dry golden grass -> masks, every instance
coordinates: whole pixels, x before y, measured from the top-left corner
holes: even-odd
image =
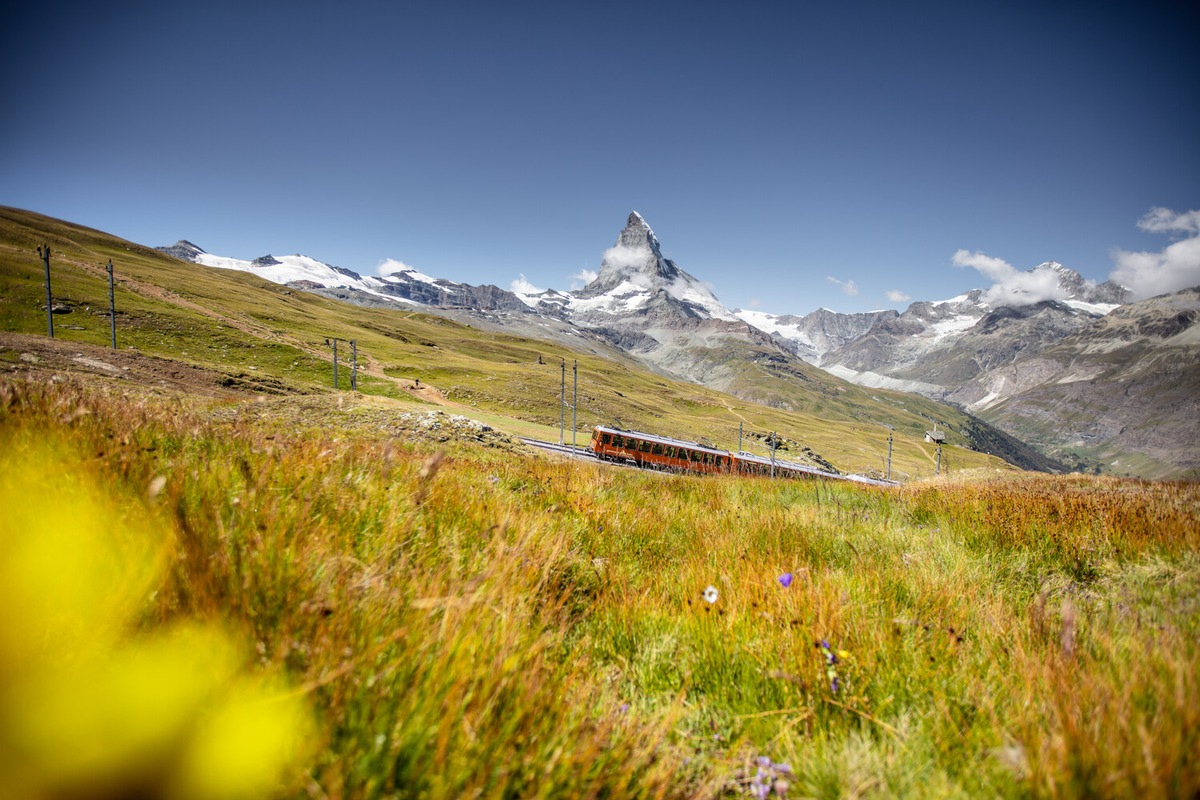
[[[1030,476],[968,483],[943,481],[888,491],[850,485],[657,475],[549,459],[502,443],[432,442],[387,422],[385,409],[338,408],[336,399],[308,398],[302,415],[276,403],[229,404],[104,393],[69,382],[54,384],[0,382],[0,446],[37,435],[50,443],[63,469],[109,488],[119,505],[155,519],[170,546],[161,583],[143,601],[134,636],[197,620],[229,631],[251,656],[242,668],[252,675],[282,675],[311,711],[314,749],[295,758],[279,792],[318,797],[705,797],[746,795],[763,769],[791,796],[1025,797],[1192,796],[1200,789],[1200,492],[1195,484]]]

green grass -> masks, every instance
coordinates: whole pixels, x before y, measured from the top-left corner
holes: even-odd
[[[388,400],[317,395],[233,404],[192,399],[150,402],[138,393],[67,381],[52,384],[9,379],[0,385],[0,445],[8,456],[34,436],[47,442],[65,474],[88,476],[155,522],[141,533],[169,544],[164,581],[145,600],[137,636],[193,618],[231,630],[256,654],[247,670],[286,677],[310,708],[315,745],[293,760],[281,792],[332,797],[743,796],[760,756],[790,765],[790,796],[1025,797],[1190,796],[1200,789],[1200,495],[1197,484],[1025,476],[981,482],[938,481],[885,491],[848,485],[658,475],[538,457],[517,447],[429,441],[401,429]],[[820,639],[843,654],[832,692]],[[701,595],[710,584],[720,595],[711,605]],[[22,473],[9,456],[3,474]],[[22,532],[8,530],[9,552]]]

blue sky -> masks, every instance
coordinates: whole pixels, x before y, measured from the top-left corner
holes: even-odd
[[[569,289],[612,245],[630,210],[638,210],[655,230],[667,256],[708,284],[726,305],[782,313],[905,307],[907,299],[942,299],[995,281],[997,260],[1021,271],[1054,259],[1099,282],[1118,272],[1149,290],[1199,281],[1200,185],[1200,11],[1188,2],[824,3],[411,3],[59,3],[52,0],[8,12],[0,37],[0,201],[104,230],[149,246],[189,239],[211,253],[241,258],[300,253],[367,274],[393,259],[440,278],[507,286],[520,277],[541,288]]]

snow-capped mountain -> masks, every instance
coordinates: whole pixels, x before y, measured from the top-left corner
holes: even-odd
[[[532,309],[514,294],[491,285],[475,286],[428,276],[412,268],[405,267],[381,276],[363,276],[351,270],[333,266],[304,255],[273,256],[269,254],[250,261],[210,254],[191,242],[181,240],[172,246],[159,249],[180,259],[211,267],[249,272],[270,281],[336,297],[364,302],[395,303],[407,308],[418,306],[440,309],[499,310],[521,313],[532,313]]]
[[[803,317],[789,314],[778,315],[752,310],[739,309],[734,312],[740,319],[769,334],[784,347],[810,363],[819,364],[822,355],[845,345],[864,335],[879,321],[898,317],[898,312],[891,310],[846,314],[822,308]]]
[[[913,302],[902,314],[892,310],[850,314],[821,309],[801,317],[744,310],[734,311],[738,317],[780,339],[789,349],[806,360],[855,381],[862,374],[859,383],[880,385],[888,370],[914,362],[924,351],[953,346],[956,340],[998,309],[1027,307],[1049,301],[1058,302],[1066,315],[1097,319],[1125,302],[1128,291],[1112,283],[1096,284],[1086,281],[1079,273],[1055,262],[1046,262],[1028,271],[1030,284],[1046,287],[1039,299],[1027,294],[999,295],[979,289],[946,300]],[[856,349],[855,343],[865,338],[869,340]],[[879,346],[879,340],[887,341],[887,346]]]
[[[709,287],[663,255],[657,236],[637,211],[631,212],[613,247],[605,252],[596,278],[580,290],[571,293],[564,310],[572,324],[614,344],[659,370],[734,394],[748,391],[739,378],[745,368],[762,360],[787,359],[791,356],[764,332],[742,320],[718,300]],[[773,403],[786,402],[776,397],[766,400]],[[796,370],[808,369],[797,364]]]
[[[1041,297],[1005,295],[978,289],[944,301],[914,303],[896,317],[882,317],[862,335],[820,355],[820,367],[855,383],[917,392],[941,398],[987,369],[1035,354],[1083,328],[1118,307],[1125,290],[1111,284],[1095,285],[1084,280],[1078,273],[1054,262],[1046,262],[1027,272],[1029,284],[1042,287]]]
[[[766,362],[819,384],[819,371],[801,363],[768,334],[738,318],[717,299],[709,287],[664,256],[657,236],[637,211],[631,212],[613,247],[605,251],[596,278],[580,290],[568,293],[551,290],[534,293],[516,293],[489,286],[476,287],[405,270],[379,277],[365,276],[303,256],[266,256],[250,261],[212,255],[186,240],[160,250],[185,260],[212,267],[247,271],[271,281],[361,304],[401,303],[434,313],[468,318],[483,325],[529,335],[543,336],[612,353],[613,348],[658,371],[771,404],[788,405],[790,392],[781,387],[747,389],[740,376]]]
[[[691,318],[736,321],[735,315],[718,300],[709,288],[662,255],[660,244],[653,231],[637,211],[632,211],[614,246],[605,252],[597,277],[586,286],[572,294],[568,308],[574,318],[583,325],[592,320],[604,325],[613,318],[623,318],[660,312]]]
[[[268,280],[362,304],[399,304],[440,313],[462,313],[496,327],[579,338],[580,333],[625,352],[662,371],[728,391],[739,391],[737,358],[752,362],[797,357],[838,377],[859,384],[945,397],[989,369],[1038,352],[1118,306],[1124,290],[1110,284],[1094,285],[1062,265],[1050,261],[1030,270],[1027,283],[1056,298],[1030,304],[1031,297],[997,297],[980,289],[943,301],[913,303],[902,313],[890,310],[847,315],[822,308],[803,317],[728,309],[704,283],[664,256],[659,240],[642,216],[633,210],[612,247],[604,252],[596,278],[579,291],[516,293],[490,285],[471,286],[405,268],[380,276],[366,276],[301,255],[265,256],[250,261],[210,254],[187,240],[160,249],[176,257],[206,266],[250,272]]]

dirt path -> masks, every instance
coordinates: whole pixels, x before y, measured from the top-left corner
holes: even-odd
[[[731,414],[736,417],[744,423],[750,422],[740,413],[733,409],[728,400],[722,394],[721,399],[722,403]]]

